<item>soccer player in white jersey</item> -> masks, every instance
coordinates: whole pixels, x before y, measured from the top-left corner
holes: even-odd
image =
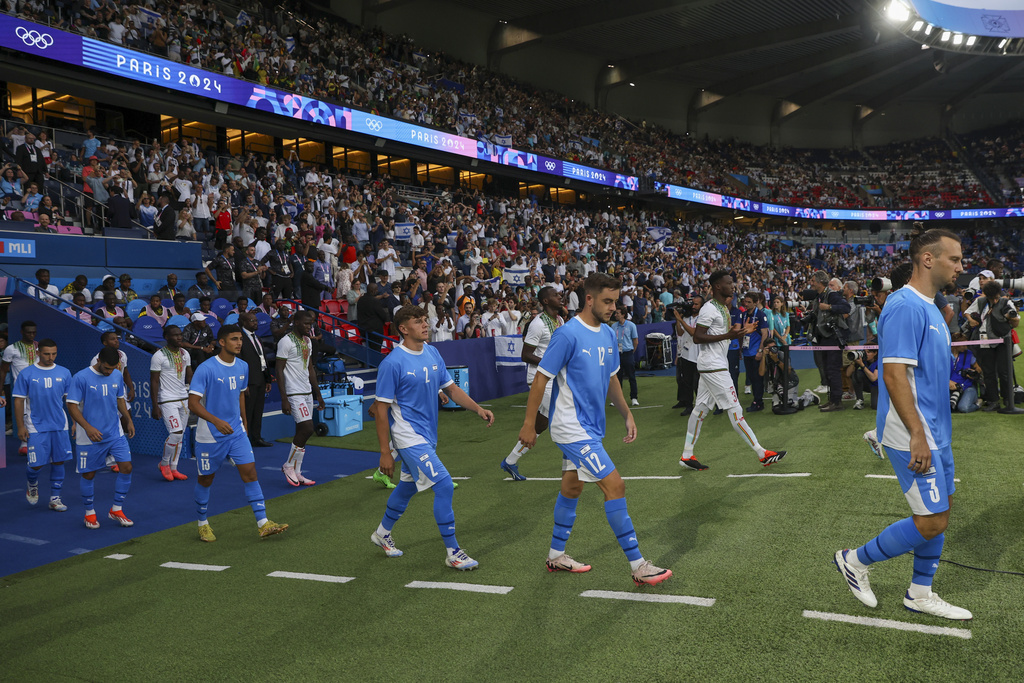
[[[562,295],[554,287],[546,286],[539,291],[538,298],[543,308],[542,313],[529,322],[524,332],[523,343],[522,360],[527,363],[527,381],[531,386],[536,376],[538,366],[550,342],[552,333],[564,323],[562,316],[563,308]],[[521,481],[527,478],[519,472],[517,462],[531,449],[519,441],[500,464],[500,468],[510,475],[513,481]],[[549,382],[546,386],[544,395],[535,422],[535,428],[538,435],[547,429],[548,423],[550,402],[553,384]]]
[[[479,563],[467,555],[456,540],[452,497],[454,489],[451,476],[437,455],[438,391],[444,389],[458,405],[476,413],[490,426],[495,418],[491,412],[482,408],[454,383],[439,352],[428,344],[429,330],[426,312],[418,307],[406,304],[395,315],[393,323],[404,339],[384,360],[378,368],[375,404],[370,408],[375,417],[381,455],[379,467],[390,478],[395,468],[391,439],[401,462],[400,482],[390,493],[383,519],[371,537],[372,542],[383,549],[388,557],[402,556],[390,533],[415,493],[429,489],[434,491],[434,517],[446,549],[445,565],[460,570],[473,570]]]
[[[602,273],[591,273],[585,281],[585,302],[580,313],[555,331],[541,361],[528,398],[525,419],[519,435],[520,441],[530,448],[537,442],[536,419],[549,381],[554,380],[550,408],[550,436],[563,454],[561,490],[555,503],[553,536],[546,564],[548,571],[588,572],[592,567],[575,560],[565,553],[565,547],[576,517],[576,507],[585,482],[595,482],[604,493],[606,518],[630,564],[633,580],[638,585],[655,585],[671,577],[671,570],[658,567],[644,559],[639,549],[636,532],[627,510],[624,482],[602,443],[605,433],[605,403],[609,398],[626,423],[625,444],[636,440],[636,425],[618,382],[619,356],[616,335],[607,324],[616,308],[620,289],[619,280]]]
[[[233,461],[244,484],[245,493],[256,518],[260,539],[285,531],[289,525],[271,522],[267,516],[264,495],[258,481],[253,451],[246,433],[244,395],[248,385],[248,364],[237,357],[242,347],[242,329],[236,325],[223,325],[218,332],[219,353],[204,362],[195,370],[189,390],[189,410],[199,418],[196,434],[197,482],[193,493],[197,509],[199,538],[205,542],[214,542],[216,538],[207,519],[211,487],[216,474],[226,460]]]
[[[780,461],[786,454],[786,450],[774,451],[764,449],[745,420],[729,370],[728,355],[730,341],[755,331],[756,323],[732,324],[728,303],[729,298],[734,296],[735,285],[728,271],[718,270],[708,276],[713,295],[700,309],[695,325],[693,339],[698,346],[697,368],[700,376],[696,405],[689,416],[685,443],[679,466],[689,470],[704,470],[708,468],[694,457],[694,449],[704,420],[716,406],[728,413],[733,428],[756,454],[761,464],[766,467]]]
[[[130,488],[132,467],[130,450],[127,439],[134,437],[135,430],[127,404],[124,378],[117,368],[119,360],[117,350],[106,345],[99,351],[97,363],[82,370],[74,375],[67,396],[68,412],[77,424],[76,437],[76,463],[78,472],[81,476],[81,493],[85,510],[85,526],[91,529],[99,528],[94,506],[94,477],[96,472],[106,466],[106,456],[111,453],[119,467],[114,487],[114,503],[108,514],[109,519],[116,521],[123,527],[131,527],[134,523],[123,512],[122,505]]]
[[[166,481],[187,480],[188,476],[178,471],[178,466],[184,433],[189,418],[188,403],[188,386],[193,374],[190,357],[187,350],[181,348],[182,332],[177,325],[169,325],[164,328],[163,335],[167,343],[164,347],[153,354],[150,365],[151,417],[162,420],[168,432],[159,469]]]
[[[53,340],[44,339],[38,345],[38,360],[19,374],[12,391],[19,439],[28,442],[28,456],[27,471],[28,485],[26,497],[31,506],[38,503],[39,470],[45,465],[50,464],[50,510],[66,511],[67,507],[61,500],[62,485],[65,477],[65,462],[74,456],[68,435],[68,422],[65,410],[65,398],[72,378],[69,370],[56,364],[57,346]]]
[[[0,388],[4,385],[8,369],[12,374],[12,388],[21,371],[35,363],[37,358],[37,346],[35,340],[38,326],[32,321],[27,320],[21,323],[21,340],[9,345],[4,349],[0,363]],[[22,440],[19,449],[19,454],[27,455],[27,442]],[[0,406],[6,406],[6,398],[0,394]]]
[[[313,480],[306,478],[301,472],[307,440],[314,434],[313,412],[314,399],[319,410],[324,410],[325,406],[316,376],[313,358],[313,341],[310,332],[315,315],[309,310],[300,310],[293,318],[293,329],[278,342],[276,357],[276,374],[282,399],[282,412],[293,417],[296,427],[288,458],[282,469],[288,483],[295,486],[316,484]]]
[[[878,603],[867,576],[872,565],[913,551],[913,575],[903,602],[908,610],[956,620],[972,620],[972,612],[945,602],[931,590],[940,559],[949,518],[950,498],[955,491],[954,466],[951,445],[952,422],[948,388],[950,373],[951,339],[944,317],[934,304],[935,293],[955,281],[962,270],[960,240],[954,233],[939,229],[924,231],[923,226],[915,225],[909,248],[914,270],[907,285],[889,294],[878,322],[879,356],[883,368],[876,422],[878,438],[893,468],[912,514],[892,524],[857,550],[838,550],[833,560],[854,595],[869,608]]]

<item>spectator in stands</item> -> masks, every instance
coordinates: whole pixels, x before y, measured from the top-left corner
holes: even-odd
[[[178,276],[174,273],[169,273],[166,277],[166,283],[157,291],[161,298],[172,299],[178,294],[183,292],[177,288],[178,280]]]
[[[332,298],[335,290],[335,285],[334,268],[330,262],[326,253],[321,250],[317,250],[317,260],[312,262],[313,268],[313,274],[316,280],[325,287],[321,294],[321,299],[327,299]]]
[[[42,195],[38,210],[40,216],[44,215],[48,216],[51,225],[60,225],[64,219],[64,217],[56,207],[54,207],[52,198],[48,195]]]
[[[50,225],[50,216],[43,214],[38,217],[35,229],[36,232],[47,233],[53,232]]]
[[[88,309],[84,294],[80,292],[76,292],[72,297],[71,302],[74,305],[66,308],[66,312],[73,317],[86,323],[93,324],[94,316]]]
[[[485,336],[480,314],[474,311],[469,316],[469,320],[463,328],[461,335],[461,339],[481,338]]]
[[[182,331],[183,339],[181,345],[189,352],[193,369],[213,355],[215,351],[214,336],[212,330],[206,322],[206,316],[200,312],[192,313],[191,321]]]
[[[119,301],[125,304],[129,303],[139,297],[137,294],[132,288],[132,277],[127,273],[122,273],[119,277],[119,286],[116,291]]]
[[[97,315],[108,319],[112,319],[116,317],[120,317],[125,315],[124,309],[117,305],[117,298],[115,292],[106,290],[103,293],[104,306],[96,311]]]
[[[72,282],[65,286],[61,291],[61,297],[68,301],[73,301],[73,295],[76,293],[82,293],[86,304],[92,303],[92,295],[90,291],[87,287],[88,281],[87,277],[82,274],[78,274]]]
[[[257,263],[255,244],[250,244],[245,250],[244,254],[238,262],[237,273],[243,294],[254,301],[262,300],[263,279],[268,267],[264,264]]]
[[[157,213],[154,219],[154,233],[157,239],[168,240],[174,240],[176,233],[176,213],[170,205],[170,196],[166,192],[162,192],[157,199]]]
[[[47,174],[47,167],[41,151],[35,145],[36,140],[35,135],[30,132],[25,135],[25,142],[15,150],[15,163],[20,169],[27,181],[35,183],[39,188],[43,187]]]
[[[38,190],[39,186],[34,182],[29,183],[27,192],[21,199],[22,207],[24,211],[34,212],[38,212],[42,197]]]
[[[329,286],[319,281],[314,273],[315,267],[314,262],[306,262],[304,266],[304,271],[302,276],[301,299],[303,305],[315,309],[319,309],[321,298],[321,294],[330,290]]]
[[[363,286],[361,282],[355,281],[351,286],[345,295],[345,299],[348,303],[348,320],[358,324],[358,301],[363,294]]]
[[[215,223],[214,248],[219,250],[223,249],[231,235],[232,231],[232,212],[226,200],[220,200],[213,215]]]
[[[376,283],[369,283],[366,292],[357,302],[357,315],[360,326],[366,331],[371,349],[379,351],[385,326],[391,318],[383,300],[387,296],[380,293]]]
[[[140,224],[147,228],[155,228],[155,224],[159,209],[153,205],[153,201],[151,196],[147,192],[143,192],[137,204],[136,211]]]
[[[9,163],[5,164],[0,174],[0,195],[10,200],[10,203],[5,206],[6,209],[21,209],[21,200],[24,195],[21,180],[16,174],[20,170],[15,166]]]
[[[276,239],[273,250],[266,257],[271,277],[271,291],[275,299],[284,298],[292,298],[293,294],[292,271],[285,241],[284,239]]]
[[[82,143],[82,158],[86,159],[98,155],[101,142],[95,135],[95,131],[90,128],[87,132],[85,138]]]
[[[227,244],[218,256],[205,268],[207,276],[211,278],[219,293],[224,298],[231,299],[237,296],[238,290],[238,285],[235,278],[235,270],[234,257],[235,249],[232,244]],[[211,265],[216,271],[216,277],[210,271]]]
[[[282,337],[291,332],[293,324],[293,316],[291,306],[283,305],[278,308],[278,313],[277,317],[273,318],[271,322],[271,331],[275,341],[279,341]]]
[[[212,297],[204,296],[199,298],[199,311],[195,311],[203,314],[207,320],[213,319],[222,322],[219,316],[216,315],[212,310]]]
[[[169,313],[162,304],[160,294],[153,294],[150,299],[150,303],[142,309],[139,316],[147,316],[155,320],[162,327],[166,322],[169,317]]]
[[[188,298],[195,298],[200,299],[205,296],[212,299],[216,294],[216,289],[210,285],[210,277],[206,271],[200,271],[195,274],[196,278],[196,283],[189,288],[187,294]]]
[[[186,297],[184,293],[179,292],[172,297],[173,304],[168,314],[171,317],[181,315],[188,317],[191,316],[192,312],[186,305]]]
[[[110,227],[121,228],[132,228],[138,216],[136,208],[132,201],[124,196],[122,188],[116,185],[110,188],[110,198],[108,202],[108,222]]]
[[[176,238],[180,241],[191,241],[197,239],[197,234],[193,223],[193,219],[191,211],[188,207],[184,207],[179,211],[176,223]]]
[[[60,297],[60,293],[56,286],[50,283],[50,270],[43,268],[36,270],[37,285],[28,289],[29,294],[36,297],[40,300],[53,305],[59,302]]]

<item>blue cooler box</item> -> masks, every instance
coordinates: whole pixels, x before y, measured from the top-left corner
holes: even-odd
[[[325,410],[321,412],[321,421],[328,426],[328,436],[342,436],[363,430],[363,420],[362,395],[336,395],[324,399]]]
[[[458,366],[454,367],[449,367],[448,370],[455,384],[468,395],[470,395],[469,368],[465,366]],[[460,406],[450,399],[449,402],[441,407],[446,409],[457,410],[463,410]]]

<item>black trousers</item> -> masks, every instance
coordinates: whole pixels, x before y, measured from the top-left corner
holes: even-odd
[[[275,300],[282,298],[293,299],[293,284],[291,276],[282,276],[274,274],[272,277],[272,294]]]
[[[248,437],[250,442],[254,444],[262,439],[261,433],[262,423],[265,401],[265,384],[257,385],[250,384],[248,387],[248,395],[246,398],[246,417],[248,429]]]
[[[746,379],[750,384],[753,397],[753,404],[758,405],[763,405],[764,385],[764,378],[759,374],[760,362],[756,356],[744,356],[743,359],[745,370]]]
[[[628,379],[630,384],[630,399],[638,399],[638,390],[635,372],[635,350],[620,352],[620,368],[617,376],[621,386],[624,379]]]
[[[677,396],[677,402],[682,404],[685,407],[692,408],[695,404],[695,397],[698,386],[699,376],[697,369],[696,363],[682,358],[678,358],[676,364]]]
[[[1012,342],[1008,336],[1007,341],[992,348],[984,348],[978,347],[976,352],[978,362],[983,372],[985,387],[985,393],[983,397],[986,402],[997,401],[1001,395],[1005,405],[1009,405],[1013,387],[1009,364],[1012,351]]]
[[[813,357],[817,370],[818,368],[820,385],[828,386],[828,381],[825,369],[824,357],[825,351],[813,351]]]
[[[841,404],[842,400],[842,351],[836,350],[822,351],[822,358],[826,379],[826,385],[829,389],[829,403]],[[837,345],[838,341],[833,338],[822,342],[823,345]]]
[[[851,379],[855,395],[857,400],[863,400],[863,392],[866,387],[870,392],[870,407],[877,410],[877,405],[879,392],[879,388],[877,384],[871,385],[863,369],[855,368]]]
[[[730,349],[727,356],[729,371],[736,391],[739,396],[740,393],[739,377],[741,361],[741,349]]]

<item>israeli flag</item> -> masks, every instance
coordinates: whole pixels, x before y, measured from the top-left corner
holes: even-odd
[[[494,141],[499,145],[506,147],[511,147],[513,139],[511,135],[494,135]]]
[[[249,25],[251,22],[251,18],[249,14],[243,10],[240,10],[236,18],[236,27],[241,27]]]
[[[395,229],[395,239],[404,241],[411,240],[413,233],[413,228],[415,224],[410,222],[411,223],[395,223],[394,227]]]
[[[289,53],[293,52],[295,48],[295,37],[285,37],[285,43],[286,51]]]
[[[661,250],[666,254],[676,254],[679,252],[678,251],[677,247],[671,246],[666,246]]]
[[[672,232],[670,228],[666,227],[648,226],[647,231],[650,237],[659,243],[664,241],[671,236]]]
[[[503,119],[504,115],[504,111],[502,107],[496,106],[494,110],[496,114],[498,117]]]
[[[502,274],[502,280],[516,286],[521,286],[525,284],[525,277],[529,275],[529,268],[504,268]]]
[[[143,7],[138,7],[138,17],[148,29],[156,25],[157,21],[161,19],[161,14]]]
[[[496,366],[501,367],[526,367],[521,358],[523,347],[523,340],[521,336],[494,336]]]

